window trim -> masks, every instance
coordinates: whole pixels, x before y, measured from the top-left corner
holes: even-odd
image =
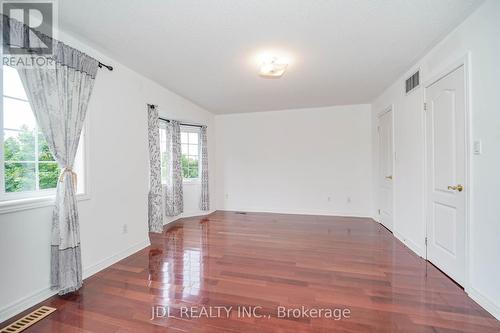
[[[186,185],[196,185],[201,184],[201,142],[200,127],[196,126],[182,125],[180,126],[181,132],[190,133],[197,133],[198,135],[198,177],[196,178],[184,178],[184,174],[183,177],[183,184]],[[181,141],[181,147],[182,145],[182,139]],[[182,155],[182,150],[181,152],[181,157]],[[181,172],[183,172],[182,169]]]
[[[0,175],[0,214],[49,206],[53,206],[56,193],[56,189],[46,189],[34,191],[30,191],[15,193],[9,193],[6,195],[4,191],[5,187],[4,171]],[[89,115],[88,112],[84,123],[81,134],[83,138],[82,142],[83,146],[82,152],[83,184],[83,191],[76,194],[77,201],[89,200],[91,198],[90,193],[90,180],[89,145]],[[0,103],[0,143],[2,146],[0,149],[3,151],[4,126],[3,121],[3,100],[4,96],[3,91],[3,68],[0,68],[0,90],[2,93]],[[4,154],[0,154],[1,170],[4,170]]]
[[[20,199],[10,200],[0,202],[0,215],[20,211],[53,206],[55,201],[55,192],[54,194],[45,196],[32,197]],[[76,198],[78,202],[88,200],[90,200],[90,196],[85,193],[80,194],[76,194]]]
[[[43,190],[34,192],[41,195],[24,196],[24,197],[20,196],[6,200],[0,200],[0,215],[19,211],[54,206],[56,191],[54,188],[49,190]],[[89,144],[89,119],[88,114],[82,130],[83,140],[83,149],[82,154],[83,162],[83,191],[75,195],[78,202],[89,200],[91,199],[90,182],[90,167],[88,150]],[[3,125],[3,117],[0,117],[0,125]],[[1,177],[0,183],[3,185],[3,177]],[[3,158],[0,158],[3,162]]]

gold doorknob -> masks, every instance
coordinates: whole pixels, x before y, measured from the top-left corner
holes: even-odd
[[[463,185],[459,184],[456,186],[448,186],[448,189],[451,190],[455,190],[459,192],[462,192],[464,188]]]
[[[392,175],[384,177],[387,179],[391,179],[392,180],[393,179]]]

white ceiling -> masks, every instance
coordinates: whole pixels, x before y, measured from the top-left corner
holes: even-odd
[[[62,28],[85,39],[117,60],[214,113],[232,113],[364,103],[370,102],[420,57],[457,25],[480,4],[481,0],[193,0],[64,0],[59,2],[60,24]],[[259,77],[256,54],[267,49],[284,52],[293,59],[288,71],[281,79],[264,79]]]

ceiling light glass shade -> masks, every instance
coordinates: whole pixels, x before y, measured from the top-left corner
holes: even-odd
[[[268,61],[264,61],[261,65],[259,73],[260,76],[265,77],[270,77],[274,78],[281,77],[285,72],[287,68],[288,64],[286,63],[281,62],[276,58],[272,58],[272,59]]]

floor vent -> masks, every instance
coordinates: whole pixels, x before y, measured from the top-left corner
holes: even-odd
[[[248,213],[244,212],[239,211],[235,212],[235,214],[245,215]]]
[[[55,311],[56,311],[56,308],[45,306],[39,308],[20,319],[15,322],[4,328],[0,329],[0,333],[16,333],[21,332],[31,326],[40,321]]]

